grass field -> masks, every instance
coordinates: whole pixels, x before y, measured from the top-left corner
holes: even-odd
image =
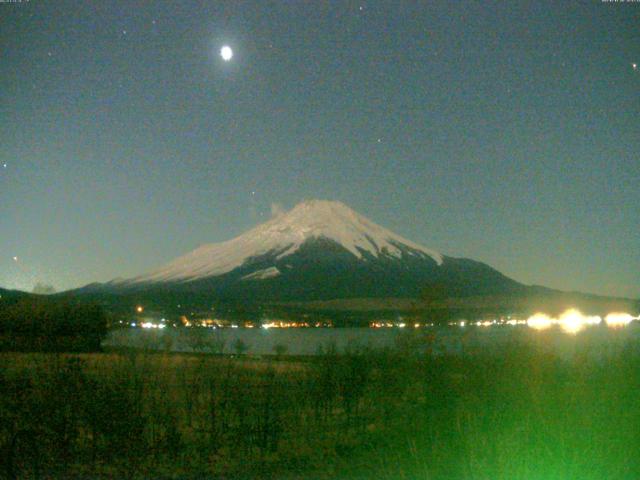
[[[570,359],[557,357],[546,348],[543,335],[538,342],[510,345],[498,353],[436,358],[416,354],[406,347],[385,351],[326,352],[310,359],[231,357],[154,353],[58,354],[0,354],[0,477],[5,478],[123,478],[444,479],[640,479],[640,355],[637,346],[625,342],[594,358],[586,346]]]

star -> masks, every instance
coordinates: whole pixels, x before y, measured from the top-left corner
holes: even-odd
[[[632,63],[632,67],[634,71],[637,70],[638,66],[638,64],[636,63]]]
[[[18,257],[17,256],[13,256],[13,258],[14,262],[18,262]]]
[[[7,169],[5,168],[7,168],[7,163],[3,163],[3,168]]]

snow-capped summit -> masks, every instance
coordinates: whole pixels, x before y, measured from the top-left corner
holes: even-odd
[[[447,320],[451,314],[487,316],[487,312],[513,312],[514,306],[527,304],[526,299],[547,297],[557,304],[560,292],[523,285],[484,263],[470,259],[442,255],[404,238],[376,224],[338,201],[306,201],[235,238],[221,243],[204,245],[153,272],[128,280],[89,285],[64,294],[84,295],[119,312],[141,304],[178,315],[212,312],[242,320],[253,319],[258,321],[271,316],[287,318],[302,316],[319,319],[331,318],[346,325],[377,318],[381,315],[419,314],[429,321]]]
[[[195,309],[234,305],[244,308],[278,304],[282,302],[297,302],[349,299],[418,299],[443,291],[453,297],[509,294],[523,291],[524,286],[483,263],[468,259],[445,256],[404,238],[360,215],[342,203],[334,201],[313,200],[306,201],[237,237],[225,242],[203,245],[150,273],[127,280],[87,286],[78,291],[93,295],[109,294],[100,301],[116,301],[120,298],[166,305],[172,308],[189,305]]]
[[[317,318],[339,318],[346,323],[379,317],[381,309],[397,316],[404,310],[414,316],[419,309],[433,321],[432,314],[447,319],[450,313],[486,315],[488,311],[510,312],[529,295],[538,297],[560,293],[540,287],[528,287],[508,277],[486,264],[470,259],[442,255],[404,238],[376,224],[339,202],[314,200],[304,202],[235,238],[221,243],[204,245],[153,272],[128,280],[89,285],[73,291],[118,310],[140,303],[174,313],[216,311],[245,320],[249,318],[260,319],[270,315],[311,315]]]
[[[366,256],[402,259],[404,255],[432,260],[438,265],[443,264],[443,255],[408,240],[363,217],[339,201],[311,200],[300,203],[288,212],[279,214],[270,220],[233,239],[220,243],[203,245],[157,270],[133,279],[131,283],[187,282],[226,274],[254,259],[266,255],[273,255],[278,261],[298,251],[304,244],[312,240],[327,240],[333,242],[352,254],[357,260]],[[248,274],[245,278],[252,279],[270,278],[279,275],[279,270],[270,266],[265,273]]]

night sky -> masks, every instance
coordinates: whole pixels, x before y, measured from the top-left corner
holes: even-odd
[[[289,208],[305,198],[340,200],[360,213],[403,236],[445,254],[482,260],[519,281],[564,289],[640,297],[640,64],[640,3],[572,2],[372,2],[66,1],[34,0],[15,3],[1,0],[0,13],[0,287],[30,290],[40,281],[60,290],[148,271],[201,244],[226,240],[269,218],[274,205]],[[233,48],[233,58],[226,63],[219,54],[224,44]]]

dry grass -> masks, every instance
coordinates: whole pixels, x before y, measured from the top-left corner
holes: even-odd
[[[497,354],[477,354],[465,357],[419,357],[413,351],[330,353],[304,362],[199,355],[120,353],[70,355],[1,353],[0,437],[3,459],[0,476],[18,478],[112,478],[118,476],[140,478],[232,478],[547,479],[640,479],[640,462],[635,453],[640,444],[640,356],[633,345],[622,344],[596,357],[578,352],[571,360],[558,358],[539,345],[514,345]]]

